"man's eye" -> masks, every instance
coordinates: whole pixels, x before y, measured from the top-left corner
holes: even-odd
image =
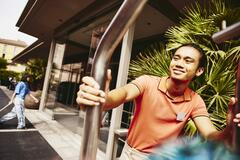
[[[178,60],[180,58],[178,57],[173,57],[174,60]]]
[[[190,60],[186,60],[186,63],[192,63],[194,61]]]

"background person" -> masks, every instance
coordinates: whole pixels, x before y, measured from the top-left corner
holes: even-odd
[[[4,123],[4,122],[14,118],[17,117],[18,121],[17,129],[24,129],[25,127],[25,121],[24,108],[25,110],[24,104],[24,100],[26,95],[30,92],[29,85],[28,83],[30,78],[28,74],[24,74],[21,79],[20,82],[18,82],[15,88],[15,90],[10,100],[9,104],[14,103],[14,106],[11,111],[0,118],[0,123]],[[33,96],[34,95],[29,94],[34,100],[37,104],[38,103],[38,99]]]

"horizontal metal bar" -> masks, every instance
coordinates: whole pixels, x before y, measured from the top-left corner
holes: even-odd
[[[213,34],[212,38],[214,42],[219,43],[221,43],[227,40],[228,40],[240,37],[240,22],[238,22],[228,27],[227,28],[220,31],[214,34]]]

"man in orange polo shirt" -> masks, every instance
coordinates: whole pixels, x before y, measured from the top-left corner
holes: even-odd
[[[185,44],[178,48],[174,54],[170,64],[170,77],[161,77],[145,75],[141,76],[124,86],[106,93],[98,88],[100,87],[92,77],[83,77],[83,82],[78,93],[77,102],[81,104],[93,106],[102,103],[105,110],[114,108],[127,101],[135,100],[135,112],[129,130],[127,139],[120,159],[123,160],[134,159],[138,160],[147,158],[148,154],[153,152],[154,148],[155,148],[169,140],[177,138],[189,118],[192,119],[202,136],[209,139],[225,140],[231,137],[227,136],[230,132],[229,125],[222,131],[217,131],[211,122],[204,102],[200,96],[195,92],[191,90],[188,86],[192,79],[201,75],[204,71],[204,65],[206,61],[206,57],[202,49],[198,45],[190,43],[191,44]],[[233,120],[235,123],[239,123],[240,119],[240,114],[237,114]],[[231,104],[235,104],[235,100],[233,97]],[[108,73],[108,77],[110,77],[110,73]]]

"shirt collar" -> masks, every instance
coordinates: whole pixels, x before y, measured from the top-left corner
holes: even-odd
[[[184,95],[182,96],[177,97],[172,100],[174,102],[190,101],[191,99],[191,91],[192,93],[191,89],[187,88],[184,92]],[[166,94],[167,91],[166,82],[169,77],[162,77],[160,80],[158,87],[159,90]]]

